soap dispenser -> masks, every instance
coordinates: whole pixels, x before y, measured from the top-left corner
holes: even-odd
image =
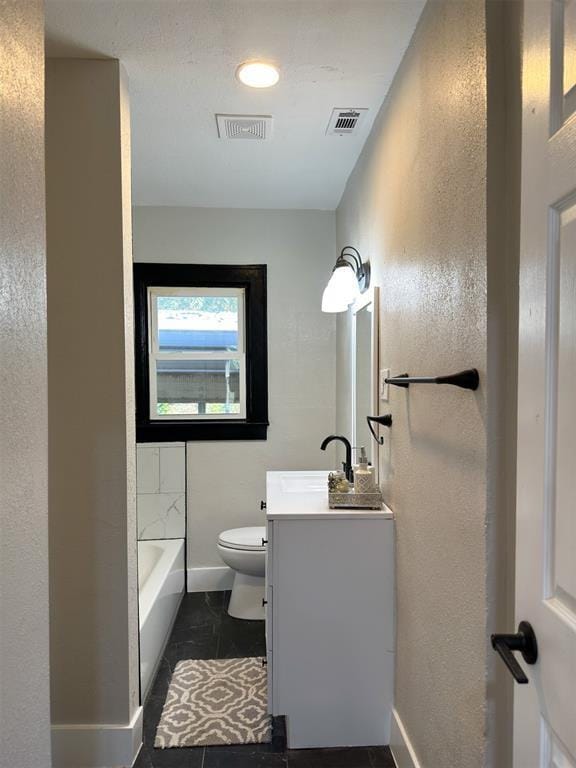
[[[357,467],[355,468],[354,475],[354,488],[356,493],[370,493],[374,491],[374,483],[372,469],[370,468],[364,447],[360,447],[360,454]]]

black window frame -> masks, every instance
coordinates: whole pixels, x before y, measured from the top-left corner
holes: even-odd
[[[267,265],[221,265],[157,263],[135,263],[133,268],[135,325],[136,421],[137,442],[162,442],[232,440],[266,440],[268,425],[267,283]],[[217,288],[244,288],[245,304],[246,404],[246,418],[230,420],[218,419],[186,420],[150,419],[149,382],[148,291],[150,287]]]

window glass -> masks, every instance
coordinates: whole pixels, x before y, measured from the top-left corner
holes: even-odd
[[[237,419],[245,417],[246,409],[244,392],[245,372],[245,354],[243,333],[244,289],[224,288],[149,288],[151,317],[149,321],[153,342],[150,348],[150,414],[152,419]]]
[[[156,410],[158,416],[175,415],[241,414],[240,395],[240,362],[236,360],[196,360],[158,360],[156,370],[157,381]]]
[[[191,351],[200,352],[237,351],[239,347],[239,298],[235,296],[218,296],[192,295],[188,296],[156,296],[157,314],[158,351],[165,352]]]

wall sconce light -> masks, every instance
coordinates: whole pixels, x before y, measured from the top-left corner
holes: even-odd
[[[331,276],[322,296],[322,311],[329,313],[345,312],[352,303],[369,287],[370,277],[370,262],[363,262],[357,249],[347,245],[342,250],[337,260]]]

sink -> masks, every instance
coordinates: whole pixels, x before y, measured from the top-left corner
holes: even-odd
[[[328,482],[329,470],[280,471],[276,470],[266,472],[266,520],[315,519],[319,520],[336,519],[354,519],[378,517],[392,517],[391,511],[385,507],[381,509],[366,508],[354,505],[344,507],[330,508],[329,503]]]
[[[327,493],[327,486],[326,473],[312,472],[292,472],[281,476],[280,483],[282,491],[286,493],[308,493],[323,492]]]

